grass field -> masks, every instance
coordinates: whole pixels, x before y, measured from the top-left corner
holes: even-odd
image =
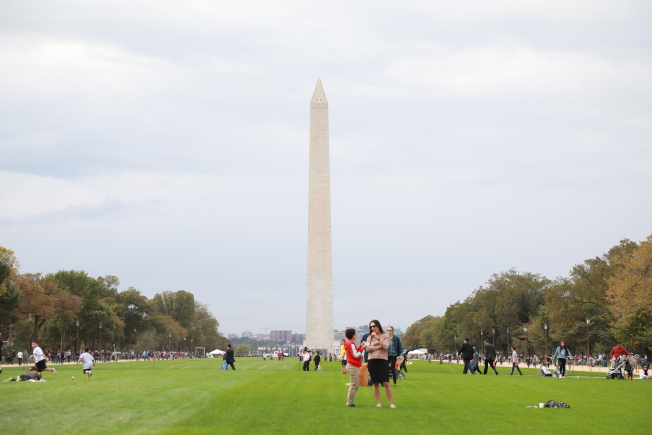
[[[639,434],[651,433],[649,404],[652,399],[652,381],[622,381],[605,379],[603,374],[591,377],[558,379],[537,377],[535,369],[523,369],[525,376],[503,376],[509,373],[508,366],[498,367],[501,376],[461,376],[462,366],[418,361],[408,367],[407,377],[393,390],[397,409],[389,409],[382,393],[383,408],[376,408],[371,387],[361,387],[356,398],[356,408],[345,408],[348,376],[342,375],[339,363],[324,363],[324,372],[302,372],[296,359],[264,361],[258,358],[238,358],[235,371],[220,371],[221,361],[216,359],[110,363],[98,364],[90,381],[86,381],[79,365],[59,365],[57,377],[46,371],[44,383],[18,382],[0,383],[0,426],[4,432],[37,433],[133,433],[137,434],[226,433],[299,433],[303,434],[380,432],[387,433],[504,433],[508,431],[547,433],[602,433],[615,431]],[[571,409],[534,409],[525,407],[549,400],[561,400],[571,405]],[[23,369],[4,365],[3,379],[23,373]]]

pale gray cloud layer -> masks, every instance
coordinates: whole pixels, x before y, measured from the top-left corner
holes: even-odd
[[[403,327],[428,314],[442,314],[448,305],[469,295],[493,274],[513,267],[554,277],[566,274],[573,265],[607,250],[624,237],[639,241],[651,233],[652,106],[651,7],[649,1],[408,2],[204,1],[4,1],[0,8],[0,244],[15,251],[26,272],[84,269],[94,276],[113,274],[150,297],[163,290],[187,289],[210,306],[226,333],[270,327],[305,330],[307,203],[308,105],[317,77],[321,77],[330,104],[335,316],[336,328],[376,319]]]

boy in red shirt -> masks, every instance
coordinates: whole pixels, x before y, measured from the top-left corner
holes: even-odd
[[[348,340],[344,344],[344,348],[347,362],[346,371],[350,376],[350,386],[347,397],[347,407],[355,407],[354,400],[359,385],[358,376],[361,365],[362,345],[358,346],[355,345],[356,335],[355,329],[350,328],[346,330],[345,334]]]

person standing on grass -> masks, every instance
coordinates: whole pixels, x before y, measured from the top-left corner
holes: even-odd
[[[96,365],[94,357],[89,353],[88,347],[86,347],[80,357],[76,364],[83,363],[83,373],[87,374],[87,380],[91,379],[92,373],[92,367]]]
[[[556,360],[559,367],[561,379],[566,377],[566,363],[568,359],[572,358],[572,356],[566,345],[564,341],[562,341],[556,350],[553,356],[553,360]]]
[[[514,369],[518,370],[519,374],[523,375],[518,365],[519,363],[519,355],[514,346],[512,346],[512,369],[510,375],[513,375],[514,371]]]
[[[302,354],[303,367],[303,371],[309,371],[309,365],[311,357],[310,352],[307,348],[304,348],[303,355]]]
[[[387,333],[389,337],[390,343],[388,350],[389,371],[392,375],[393,381],[393,385],[396,386],[397,377],[397,373],[396,366],[397,359],[401,352],[401,342],[399,337],[394,334],[394,326],[387,326]]]
[[[345,347],[344,345],[345,341],[344,339],[340,339],[340,355],[342,370],[342,374],[346,374],[346,366],[347,364]]]
[[[464,367],[463,374],[467,374],[470,368],[470,364],[474,353],[473,348],[470,344],[468,338],[465,338],[461,347],[457,355],[461,355],[464,362]]]
[[[384,332],[380,323],[378,320],[372,320],[369,325],[371,333],[364,344],[369,356],[368,367],[373,386],[373,391],[377,407],[381,407],[379,385],[382,384],[385,390],[385,394],[389,402],[391,408],[396,408],[393,402],[393,397],[391,388],[389,382],[388,357],[388,349],[390,345],[389,336]]]
[[[344,344],[346,353],[347,365],[346,370],[350,377],[350,380],[346,406],[349,407],[355,407],[355,396],[359,386],[359,372],[361,365],[362,345],[358,346],[355,345],[356,337],[356,331],[354,328],[350,328],[345,331],[345,335],[348,339]]]
[[[486,375],[488,370],[488,366],[492,368],[497,376],[498,374],[495,366],[495,362],[496,356],[495,347],[490,343],[488,339],[484,339],[483,353],[485,358],[484,369],[484,374]]]
[[[321,372],[320,363],[321,357],[319,351],[317,351],[314,360],[314,370],[316,371],[320,370]]]
[[[234,351],[231,344],[228,344],[226,353],[224,355],[223,360],[229,365],[230,365],[233,370],[235,370],[234,361],[235,363]]]
[[[47,368],[46,363],[47,358],[45,356],[42,350],[39,346],[37,342],[33,341],[32,344],[34,361],[38,371],[41,373],[44,371],[51,371],[55,375],[57,374],[56,369],[52,368]]]

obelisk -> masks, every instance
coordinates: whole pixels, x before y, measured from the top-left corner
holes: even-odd
[[[310,103],[310,141],[309,164],[309,201],[308,224],[308,252],[306,345],[311,349],[331,349],[334,343],[332,280],[331,208],[330,203],[329,127],[328,122],[328,103],[319,78]]]

